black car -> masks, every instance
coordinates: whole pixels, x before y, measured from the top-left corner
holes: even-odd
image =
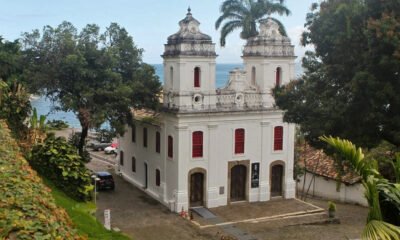
[[[97,190],[101,190],[108,189],[114,190],[115,189],[115,185],[113,177],[109,172],[105,172],[105,171],[103,172],[97,172],[96,175],[96,186]]]

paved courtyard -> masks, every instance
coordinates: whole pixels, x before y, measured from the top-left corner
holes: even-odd
[[[265,203],[250,204],[246,203],[233,204],[225,207],[214,208],[210,211],[218,216],[218,220],[203,219],[194,213],[194,222],[190,222],[171,212],[157,201],[153,199],[139,189],[126,182],[120,176],[115,176],[116,186],[115,191],[103,191],[99,193],[97,201],[98,206],[97,217],[102,223],[104,209],[111,209],[111,225],[118,228],[133,239],[143,240],[152,239],[221,239],[221,236],[234,235],[238,239],[326,239],[330,240],[358,238],[365,223],[367,209],[359,206],[344,204],[337,204],[337,214],[342,224],[317,224],[327,219],[325,213],[322,209],[327,207],[327,202],[320,200],[309,200],[310,204],[295,200],[275,200]],[[96,154],[100,158],[95,158],[87,165],[90,169],[97,171],[110,169],[113,158],[109,156],[103,156]]]

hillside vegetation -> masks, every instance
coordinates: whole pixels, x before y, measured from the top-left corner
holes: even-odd
[[[10,136],[10,132],[4,121],[0,121],[0,239],[87,239],[78,234],[65,210],[57,206],[51,194],[51,190],[44,185],[36,172],[32,170],[27,161],[24,159],[19,151],[16,141]]]

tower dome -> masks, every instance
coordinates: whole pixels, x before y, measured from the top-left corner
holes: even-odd
[[[167,44],[165,44],[165,49],[163,57],[192,56],[216,56],[215,49],[215,45],[212,41],[210,36],[201,32],[199,28],[200,22],[194,18],[189,7],[187,12],[186,17],[179,22],[180,30],[176,33],[168,37]]]
[[[248,39],[243,51],[243,56],[246,57],[256,56],[271,57],[294,57],[294,47],[291,43],[289,37],[283,36],[280,32],[278,23],[270,18],[260,22],[260,31],[258,35],[254,37]]]

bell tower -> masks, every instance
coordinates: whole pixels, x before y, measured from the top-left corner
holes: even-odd
[[[254,84],[263,94],[263,102],[264,106],[272,106],[274,102],[272,95],[270,93],[272,88],[273,88],[277,85],[285,84],[295,78],[295,65],[294,61],[296,57],[294,54],[294,47],[291,43],[289,38],[282,35],[279,31],[279,25],[272,19],[269,18],[260,22],[260,31],[258,35],[249,39],[244,47],[243,54],[244,67],[247,74],[247,78],[248,82]]]
[[[164,87],[163,91],[164,97],[164,107],[168,109],[172,109],[180,111],[188,111],[200,109],[214,108],[216,104],[215,89],[215,71],[216,64],[215,60],[217,56],[215,52],[215,45],[212,41],[211,37],[201,32],[199,28],[200,22],[193,17],[190,8],[189,8],[185,18],[179,22],[180,28],[178,32],[168,37],[167,44],[165,44],[165,50],[162,56],[164,60]]]

